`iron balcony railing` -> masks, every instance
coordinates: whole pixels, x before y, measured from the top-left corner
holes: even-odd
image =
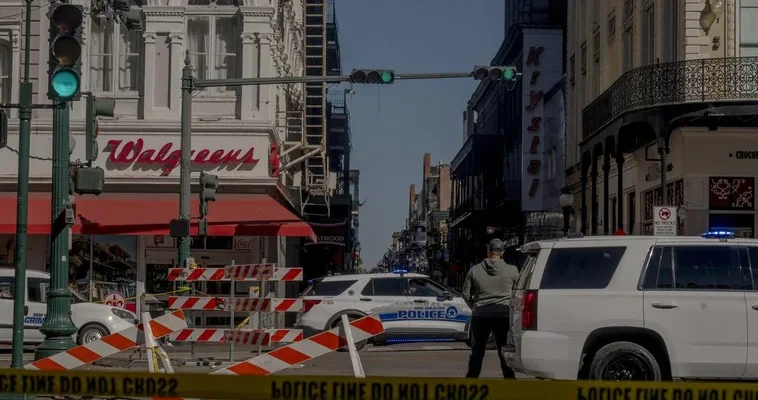
[[[758,100],[758,57],[742,57],[740,58],[719,58],[683,61],[650,65],[633,69],[625,73],[609,88],[583,110],[583,139],[587,139],[625,113],[658,107],[700,102],[735,102],[749,100]]]

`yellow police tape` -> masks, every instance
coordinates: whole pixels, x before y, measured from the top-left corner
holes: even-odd
[[[253,400],[493,400],[497,399],[510,400],[543,399],[561,400],[758,400],[758,384],[706,383],[622,383],[587,381],[527,381],[480,379],[368,377],[364,379],[345,377],[292,376],[266,376],[262,377],[223,375],[185,374],[158,374],[127,372],[88,371],[49,372],[0,369],[0,393],[133,398],[163,398]]]

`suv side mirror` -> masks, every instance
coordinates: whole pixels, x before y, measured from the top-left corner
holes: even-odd
[[[444,297],[448,300],[453,300],[454,298],[453,294],[447,290],[444,290],[442,296]]]

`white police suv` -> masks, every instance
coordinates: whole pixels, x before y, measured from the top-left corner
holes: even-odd
[[[459,341],[467,340],[471,310],[465,303],[460,293],[435,282],[425,275],[400,271],[389,273],[362,274],[330,276],[311,281],[310,286],[300,295],[304,302],[304,311],[299,314],[295,327],[303,330],[306,336],[330,329],[338,325],[343,314],[352,320],[371,314],[378,314],[384,325],[385,333],[373,339],[374,343],[409,342]],[[357,347],[362,349],[367,343],[358,343]]]
[[[72,290],[72,319],[78,331],[74,337],[79,344],[83,344],[100,339],[104,336],[133,327],[137,317],[127,310],[89,302],[78,291]],[[44,272],[32,270],[27,270],[26,296],[24,308],[25,313],[24,324],[24,341],[28,343],[41,343],[44,339],[44,334],[39,330],[45,319],[47,308],[46,302],[47,290],[50,284],[50,276]],[[10,268],[0,268],[0,343],[12,343],[13,310],[15,283],[14,270]]]

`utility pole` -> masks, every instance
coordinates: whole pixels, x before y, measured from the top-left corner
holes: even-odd
[[[45,336],[45,340],[36,348],[35,359],[42,359],[74,347],[72,336],[77,330],[72,320],[71,311],[71,295],[69,287],[69,242],[70,228],[75,222],[73,206],[70,201],[70,192],[69,108],[70,102],[80,99],[81,79],[82,30],[84,16],[83,6],[55,1],[51,1],[49,15],[51,28],[48,42],[50,46],[48,97],[53,103],[62,103],[62,107],[54,108],[53,115],[52,207],[51,214],[51,252],[50,285],[47,295],[47,314],[40,330]]]
[[[27,252],[27,238],[30,148],[30,138],[32,111],[32,85],[30,81],[31,13],[33,0],[26,0],[25,19],[25,43],[23,80],[20,85],[19,101],[20,105],[19,115],[20,123],[19,131],[17,201],[17,210],[15,275],[12,348],[11,368],[23,368],[23,351],[26,286]]]

